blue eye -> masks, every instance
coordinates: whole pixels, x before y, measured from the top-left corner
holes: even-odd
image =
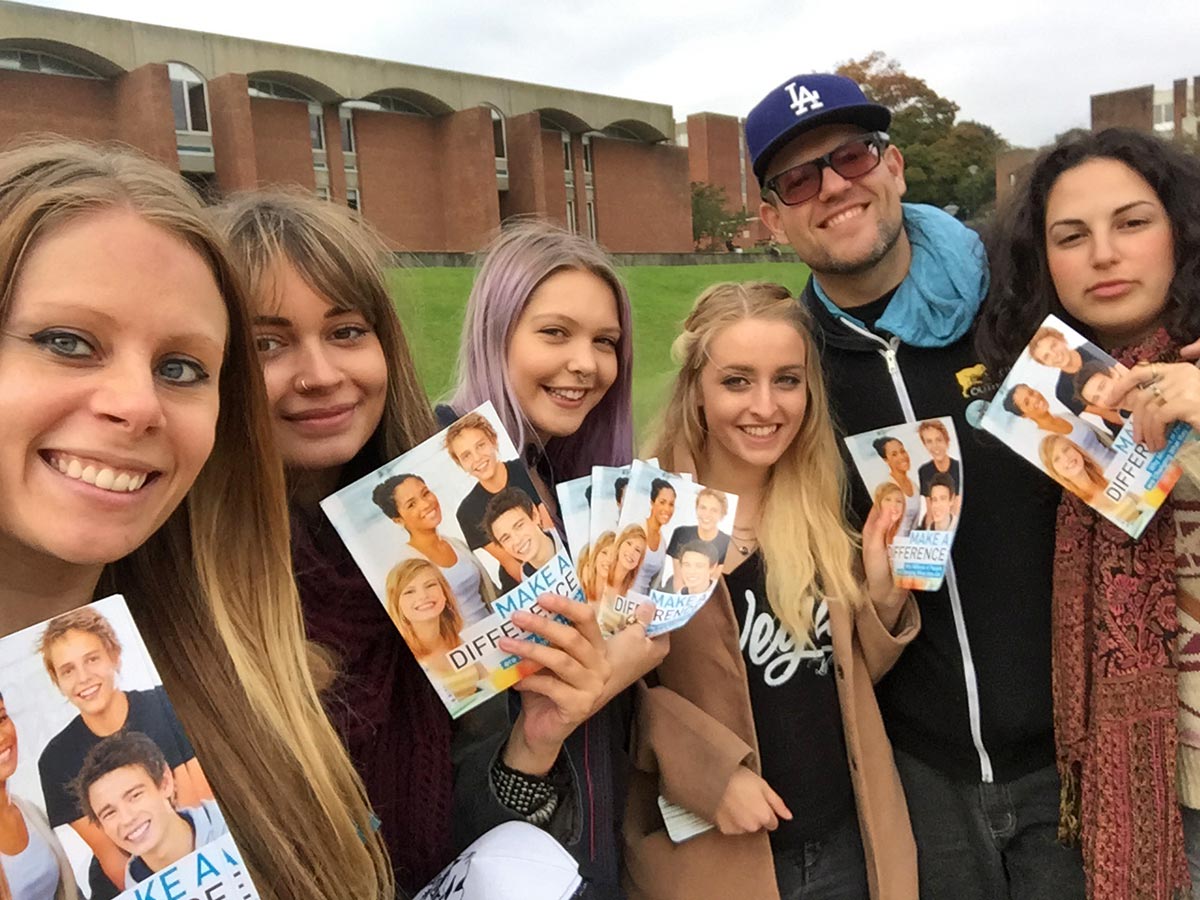
[[[60,330],[47,330],[32,336],[32,340],[37,344],[60,356],[75,359],[87,358],[95,353],[94,347],[83,337],[70,331]]]
[[[191,360],[180,358],[167,359],[159,366],[158,375],[168,381],[177,384],[194,384],[203,382],[208,380],[210,376],[202,366]]]

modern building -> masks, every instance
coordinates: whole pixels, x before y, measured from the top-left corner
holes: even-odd
[[[750,217],[746,228],[734,241],[738,246],[745,247],[768,241],[771,236],[756,214],[760,204],[760,187],[754,174],[745,139],[744,120],[731,116],[705,112],[689,115],[685,122],[676,123],[676,142],[687,148],[689,181],[711,184],[724,190],[729,212],[745,209]]]
[[[1196,97],[1200,90],[1200,75],[1189,79],[1176,79],[1170,88],[1160,89],[1147,85],[1091,96],[1091,127],[1094,132],[1113,126],[1126,126],[1176,139],[1198,138]]]
[[[1129,127],[1170,139],[1198,139],[1196,98],[1200,91],[1200,75],[1190,79],[1176,79],[1170,88],[1160,89],[1147,85],[1090,96],[1091,131],[1096,132],[1111,127]],[[996,194],[999,202],[1006,197],[1040,151],[1039,149],[1017,148],[998,155],[996,162]]]
[[[538,215],[594,237],[614,253],[692,251],[688,151],[673,143],[674,123],[671,106],[392,62],[48,9],[0,0],[0,143],[36,132],[131,144],[176,170],[213,196],[274,184],[296,185],[359,210],[397,250],[456,252],[478,250],[509,216]]]

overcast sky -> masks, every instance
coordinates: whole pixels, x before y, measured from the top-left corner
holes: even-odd
[[[667,4],[633,0],[508,0],[390,0],[338,0],[332,3],[225,0],[167,3],[156,0],[41,0],[40,5],[362,55],[671,104],[677,120],[703,110],[743,116],[765,92],[796,73],[825,70],[878,49],[898,59],[906,70],[961,106],[960,116],[990,124],[1015,145],[1037,145],[1070,127],[1088,125],[1090,94],[1151,83],[1166,88],[1173,79],[1200,75],[1200,3],[1195,0],[990,0],[986,4],[947,0],[839,0],[736,3],[699,0]]]

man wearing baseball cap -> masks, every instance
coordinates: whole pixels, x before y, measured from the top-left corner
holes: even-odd
[[[917,845],[921,895],[925,900],[1084,897],[1080,853],[1056,843],[1060,793],[1052,725],[1050,658],[1051,584],[1056,494],[1012,452],[973,427],[1002,379],[979,365],[969,333],[988,284],[985,255],[978,236],[940,209],[900,202],[906,187],[903,155],[889,140],[890,111],[868,99],[853,81],[835,74],[798,75],[770,91],[745,119],[747,144],[763,196],[759,215],[778,241],[790,244],[813,272],[801,299],[812,313],[834,417],[846,435],[941,416],[953,416],[962,455],[963,505],[951,566],[942,590],[918,594],[923,629],[876,689],[905,790]],[[861,521],[872,503],[865,486],[854,478],[852,504]]]

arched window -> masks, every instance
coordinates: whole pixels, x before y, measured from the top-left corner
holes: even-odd
[[[176,132],[193,132],[208,133],[210,129],[207,110],[207,97],[204,79],[197,71],[182,63],[169,62],[168,69],[175,126]]]
[[[0,69],[5,69],[45,74],[97,79],[102,76],[85,67],[57,56],[39,51],[6,48],[0,50]]]
[[[506,160],[507,155],[506,148],[506,129],[504,116],[497,108],[489,104],[481,104],[489,110],[492,122],[493,132],[494,155],[497,160]]]
[[[432,117],[432,113],[419,103],[407,98],[390,94],[384,94],[374,97],[382,110],[394,113],[427,117]]]
[[[641,141],[641,137],[629,128],[619,124],[613,124],[602,130],[605,136],[621,140],[632,141]]]
[[[249,94],[253,97],[282,99],[309,102],[313,102],[314,98],[303,92],[289,85],[278,82],[262,79],[249,79]]]

